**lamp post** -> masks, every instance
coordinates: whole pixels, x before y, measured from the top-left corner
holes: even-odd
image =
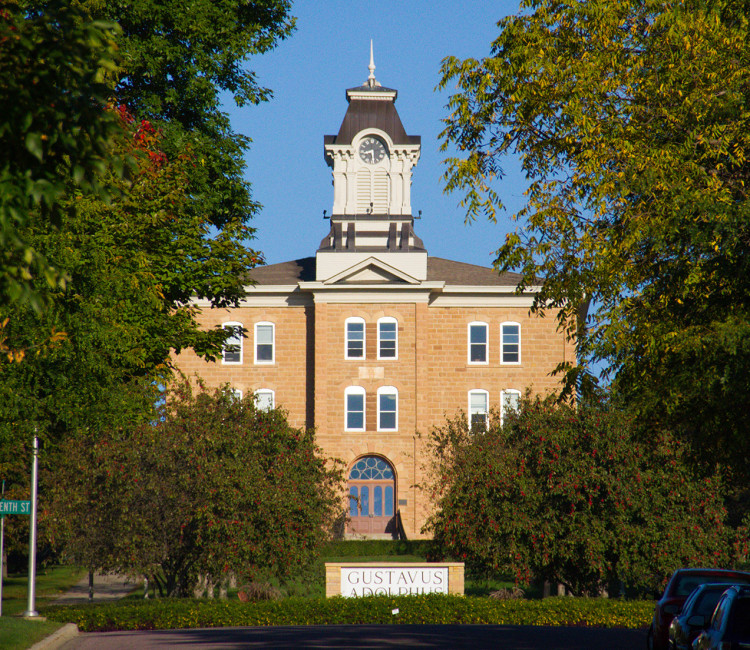
[[[35,587],[36,565],[36,534],[37,512],[37,482],[38,460],[38,439],[36,434],[33,439],[33,453],[31,479],[31,506],[30,529],[29,554],[28,589],[28,609],[23,613],[24,618],[32,618],[40,616],[35,609]]]

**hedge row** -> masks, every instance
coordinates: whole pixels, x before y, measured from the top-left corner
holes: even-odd
[[[360,557],[414,555],[423,557],[427,556],[431,545],[431,541],[415,540],[343,540],[329,542],[324,545],[321,557],[325,559],[331,557]]]
[[[486,624],[641,628],[648,625],[653,609],[653,602],[562,597],[539,600],[503,600],[454,596],[428,595],[424,596],[315,599],[291,598],[279,601],[247,603],[236,601],[180,600],[121,601],[116,603],[57,608],[44,612],[50,620],[76,623],[81,631],[143,630],[235,626],[348,624]]]

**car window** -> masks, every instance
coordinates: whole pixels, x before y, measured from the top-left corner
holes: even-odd
[[[706,620],[711,616],[723,592],[719,591],[706,590],[701,593],[696,602],[693,609],[693,613],[704,616]]]
[[[740,598],[735,601],[731,611],[731,630],[733,634],[739,637],[743,636],[750,635],[750,598]]]
[[[707,583],[725,584],[729,585],[738,584],[750,584],[750,577],[742,576],[714,576],[708,575],[704,576],[692,575],[688,575],[680,577],[674,591],[677,596],[687,596],[699,585]]]
[[[681,596],[687,596],[697,587],[704,583],[699,577],[691,576],[686,576],[679,581],[676,588],[676,595]]]

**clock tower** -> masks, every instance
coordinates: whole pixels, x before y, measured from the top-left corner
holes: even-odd
[[[407,135],[395,106],[398,91],[382,86],[375,78],[375,68],[371,43],[369,76],[363,85],[346,90],[349,105],[338,133],[324,138],[325,160],[332,169],[334,193],[330,232],[323,240],[317,254],[317,281],[323,281],[360,262],[371,257],[402,271],[417,280],[425,280],[427,254],[420,239],[415,234],[411,203],[411,175],[420,157],[421,137]]]

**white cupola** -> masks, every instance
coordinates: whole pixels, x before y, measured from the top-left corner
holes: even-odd
[[[395,106],[397,91],[383,86],[376,80],[372,41],[370,51],[369,75],[364,84],[346,91],[348,107],[338,133],[324,138],[325,160],[332,169],[334,192],[330,234],[321,242],[318,257],[325,252],[376,254],[422,253],[426,263],[426,252],[421,241],[414,233],[411,200],[412,170],[420,158],[421,137],[407,135]],[[344,259],[338,259],[335,265],[339,271]]]

